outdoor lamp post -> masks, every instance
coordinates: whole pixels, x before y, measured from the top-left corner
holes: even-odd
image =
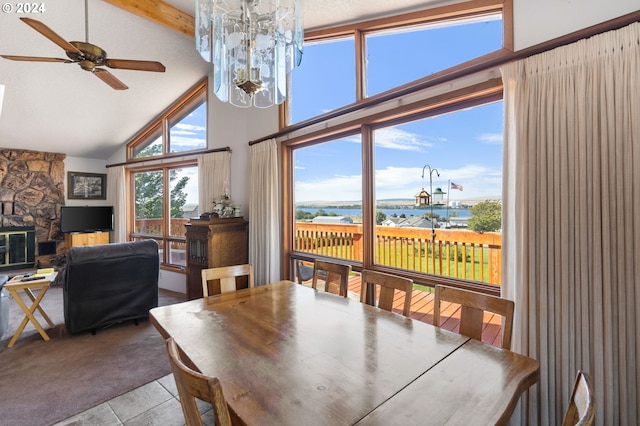
[[[433,173],[435,172],[438,178],[440,176],[438,170],[436,169],[432,169],[429,165],[425,165],[423,168],[422,175],[422,179],[424,180],[425,173],[425,169],[427,168],[429,169],[430,189],[430,194],[433,194],[433,190],[432,179]],[[429,201],[431,217],[430,217],[432,232],[432,242],[435,242],[435,232],[433,220],[433,197],[431,197]]]

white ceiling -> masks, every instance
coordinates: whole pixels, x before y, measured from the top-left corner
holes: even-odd
[[[0,58],[0,83],[6,86],[0,118],[0,148],[15,148],[64,153],[70,156],[100,159],[107,159],[125,142],[195,83],[209,73],[210,67],[195,50],[193,39],[180,34],[101,1],[91,0],[89,4],[89,41],[107,51],[109,58],[161,61],[166,67],[166,73],[119,70],[109,70],[130,88],[126,91],[115,91],[90,73],[82,70],[77,64],[20,62]],[[23,15],[42,22],[67,41],[85,41],[84,0],[57,0],[43,3],[47,9],[41,14],[19,15],[15,13],[2,13],[0,29],[0,54],[67,58],[63,50],[20,20]],[[412,0],[303,0],[305,29],[314,29],[416,10],[441,2]],[[194,0],[164,0],[193,15]]]

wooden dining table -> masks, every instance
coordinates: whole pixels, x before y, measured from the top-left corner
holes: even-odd
[[[473,339],[336,295],[319,291],[288,281],[281,281],[267,285],[156,308],[150,310],[150,320],[165,338],[173,337],[190,364],[206,375],[218,377],[235,421],[249,425],[279,425],[502,424],[508,421],[521,394],[539,380],[539,361]]]

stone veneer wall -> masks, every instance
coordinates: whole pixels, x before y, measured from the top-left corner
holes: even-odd
[[[56,240],[56,253],[64,252],[64,241],[59,226],[60,207],[65,204],[64,191],[64,164],[65,154],[9,149],[0,149],[0,226],[4,227],[19,226],[35,226],[36,236],[36,265],[49,266],[49,256],[44,259],[39,256],[37,242]]]

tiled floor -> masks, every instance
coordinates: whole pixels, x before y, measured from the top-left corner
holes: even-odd
[[[185,423],[174,380],[172,375],[168,375],[103,403],[84,412],[56,424],[53,426],[72,425],[90,425],[113,426],[122,425],[131,426],[154,425],[163,426],[184,425]],[[199,406],[205,425],[214,426],[214,419],[210,404],[199,401]]]

